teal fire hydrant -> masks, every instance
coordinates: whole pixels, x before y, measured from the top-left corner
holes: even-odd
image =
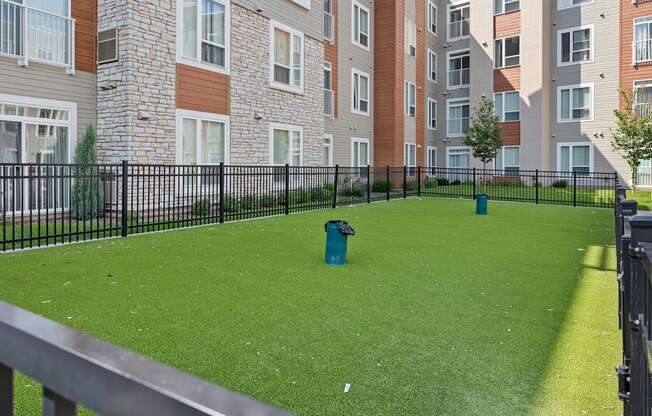
[[[481,194],[476,196],[476,214],[479,215],[487,215],[488,205],[488,196],[484,194]]]
[[[338,220],[333,220],[325,224],[325,230],[327,234],[325,260],[326,264],[337,265],[342,265],[346,264],[348,237],[355,235],[355,231],[346,221]]]

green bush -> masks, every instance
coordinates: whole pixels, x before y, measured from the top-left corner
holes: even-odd
[[[75,166],[71,172],[75,179],[72,191],[72,214],[76,220],[87,220],[99,217],[104,213],[104,193],[101,189],[102,185],[101,181],[99,168],[95,166]],[[89,125],[82,140],[77,146],[74,159],[75,165],[96,165],[97,161],[95,146],[96,140],[96,134],[93,127]]]
[[[423,183],[424,188],[431,188],[435,187],[437,183],[435,178],[429,177],[427,179],[426,177]]]
[[[461,185],[461,181],[459,180],[454,180],[450,182],[450,185],[456,186],[457,185]]]
[[[407,191],[413,191],[417,190],[418,186],[418,182],[416,178],[410,178],[412,179],[407,179],[405,186]]]
[[[385,193],[391,190],[393,186],[392,182],[388,180],[384,179],[375,179],[372,185],[372,192],[379,193]]]
[[[339,190],[339,195],[347,197],[362,197],[366,195],[366,187],[364,184],[357,182],[350,182],[352,183],[347,183],[343,185],[342,189]]]
[[[551,184],[553,188],[558,188],[563,189],[568,187],[568,182],[565,180],[557,180]]]
[[[325,183],[323,186],[324,191],[331,193],[334,191],[334,184],[330,183]]]
[[[211,206],[209,199],[206,198],[195,201],[192,206],[192,215],[199,217],[206,217],[210,214]]]
[[[450,181],[446,178],[437,178],[436,181],[437,185],[440,186],[446,186],[450,185]]]
[[[276,206],[276,199],[273,195],[267,194],[269,195],[264,195],[260,197],[259,198],[259,202],[261,207],[264,208],[272,208]]]
[[[239,210],[239,204],[237,199],[231,196],[225,196],[224,199],[224,212],[229,213],[237,213]]]

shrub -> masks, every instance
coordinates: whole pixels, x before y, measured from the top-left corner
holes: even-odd
[[[372,192],[381,193],[385,193],[391,190],[393,186],[391,182],[385,179],[375,179],[372,185]]]
[[[352,182],[344,185],[340,191],[339,190],[340,195],[348,197],[363,197],[366,193],[366,186],[358,182]]]
[[[437,183],[436,179],[435,179],[431,177],[428,177],[424,179],[423,186],[426,188],[430,188],[435,187],[436,183]]]
[[[461,185],[461,181],[459,180],[454,180],[450,182],[450,185],[456,186],[457,185]]]
[[[568,187],[568,182],[565,180],[556,180],[556,181],[552,183],[552,187],[557,188],[563,189]]]
[[[436,180],[436,184],[439,186],[446,186],[450,185],[450,181],[446,178],[437,178]]]
[[[262,208],[272,208],[276,206],[276,199],[273,195],[269,194],[268,195],[264,195],[259,198],[259,203]]]
[[[231,196],[227,195],[224,198],[224,212],[229,213],[237,213],[239,210],[239,204],[237,199]]]
[[[78,178],[74,182],[72,193],[72,200],[73,216],[78,220],[89,220],[100,216],[104,211],[104,194],[101,190],[100,172],[98,168],[93,166],[79,166],[73,168],[71,173]],[[76,148],[74,163],[81,165],[94,165],[98,162],[95,149],[96,135],[94,128],[89,125],[83,138]]]
[[[326,183],[323,185],[323,189],[327,192],[332,193],[334,190],[334,184],[330,183]]]
[[[418,182],[416,178],[410,178],[412,179],[407,179],[405,186],[407,191],[412,191],[417,190],[418,186]]]
[[[195,201],[192,206],[192,215],[200,217],[205,217],[210,214],[211,204],[209,199],[206,198]]]

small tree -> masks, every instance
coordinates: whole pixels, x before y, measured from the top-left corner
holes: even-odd
[[[487,164],[495,158],[502,145],[502,131],[498,123],[498,119],[495,115],[494,110],[494,102],[483,97],[479,105],[475,108],[465,140],[465,144],[472,148],[473,156],[483,162],[483,186],[485,186],[485,173]]]
[[[624,105],[622,110],[613,110],[617,120],[617,129],[612,138],[612,145],[614,149],[620,153],[629,165],[633,186],[635,190],[638,170],[642,160],[652,158],[652,121],[649,114],[643,114],[636,109],[635,102],[635,91],[629,90],[621,90],[620,94]]]
[[[96,138],[96,134],[93,127],[89,125],[82,140],[77,146],[74,159],[75,167],[72,169],[74,178],[74,183],[72,193],[72,212],[75,218],[79,220],[86,220],[98,217],[103,211],[104,201],[103,194],[100,190],[101,183],[100,178],[100,171],[96,165],[97,159],[95,148]]]

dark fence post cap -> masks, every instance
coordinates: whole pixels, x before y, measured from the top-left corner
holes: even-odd
[[[635,211],[637,208],[637,204],[638,204],[636,200],[631,200],[627,199],[622,201],[621,204],[622,209],[625,210]]]
[[[630,220],[630,224],[631,228],[646,229],[652,229],[652,216],[648,215],[639,215],[641,214],[633,216]]]

